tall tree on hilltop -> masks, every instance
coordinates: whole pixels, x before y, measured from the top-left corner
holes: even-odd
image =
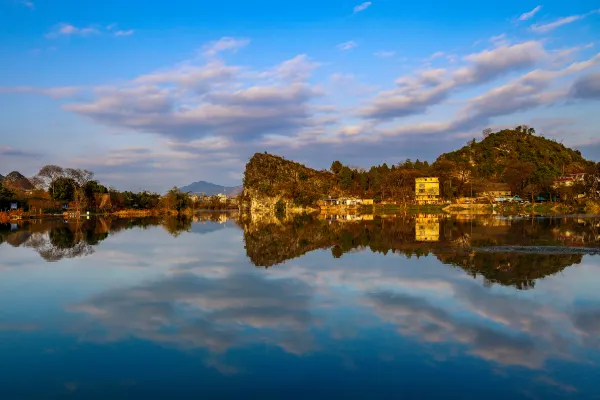
[[[343,165],[339,160],[338,162],[337,160],[333,162],[330,169],[334,174],[338,174],[341,170],[343,166]]]
[[[353,172],[349,167],[343,166],[338,175],[339,176],[340,184],[341,187],[346,190],[350,188],[352,186],[353,182]]]

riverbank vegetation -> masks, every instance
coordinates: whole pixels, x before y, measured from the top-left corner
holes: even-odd
[[[112,214],[123,216],[192,215],[198,209],[211,210],[238,209],[232,198],[198,197],[181,191],[175,187],[163,195],[147,191],[135,193],[130,191],[119,191],[111,187],[107,187],[94,180],[94,173],[87,170],[64,168],[54,165],[46,165],[33,177],[27,178],[17,172],[13,172],[0,180],[0,209],[3,219],[15,219],[18,215],[11,209],[18,208],[21,217],[68,213],[79,214],[85,211],[95,214]]]
[[[584,159],[579,151],[570,149],[553,139],[549,139],[536,135],[533,128],[526,126],[518,126],[513,129],[506,129],[498,132],[484,131],[482,140],[473,139],[461,149],[440,155],[435,162],[405,160],[389,166],[386,162],[368,169],[346,165],[339,161],[334,161],[329,170],[318,171],[274,155],[257,153],[248,162],[244,177],[244,186],[247,194],[284,199],[298,206],[315,206],[321,198],[352,197],[373,199],[375,203],[392,203],[405,209],[415,204],[415,179],[421,177],[439,177],[440,202],[456,202],[459,198],[472,197],[492,191],[499,184],[503,184],[511,193],[531,202],[556,201],[578,209],[600,203],[600,164]],[[557,180],[570,174],[576,174],[586,177],[566,184],[557,184]]]

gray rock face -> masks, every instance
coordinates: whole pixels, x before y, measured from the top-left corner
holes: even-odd
[[[29,190],[34,188],[30,181],[23,175],[17,171],[13,171],[4,178],[3,183],[4,185],[9,184],[14,188],[18,188],[24,190]]]

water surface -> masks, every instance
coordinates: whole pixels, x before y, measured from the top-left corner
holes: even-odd
[[[299,398],[339,396],[358,398],[378,396],[426,398],[599,398],[598,363],[600,359],[600,257],[568,252],[568,248],[600,248],[600,220],[592,218],[564,218],[506,219],[493,217],[460,220],[435,216],[298,218],[288,221],[256,221],[224,215],[205,215],[193,221],[170,219],[95,219],[78,221],[44,221],[0,226],[0,349],[1,353],[0,398],[39,398],[224,397]],[[505,252],[503,246],[542,246],[559,250],[551,252]]]

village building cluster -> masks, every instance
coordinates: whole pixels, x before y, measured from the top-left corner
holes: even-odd
[[[528,201],[512,191],[510,185],[505,183],[493,182],[485,182],[479,185],[476,192],[472,192],[471,196],[463,197],[455,199],[456,203],[460,204],[479,203],[520,203]],[[421,205],[435,205],[444,203],[441,194],[439,177],[432,176],[415,178],[414,197],[414,204]],[[354,197],[329,197],[319,200],[318,205],[325,208],[332,207],[343,207],[350,208],[374,204],[374,200]],[[570,187],[578,183],[584,183],[586,174],[581,172],[566,175],[553,180],[552,187],[558,192],[561,188]],[[542,193],[536,193],[532,199],[536,202],[555,201],[559,200],[558,194]],[[580,193],[577,197],[583,197]]]

